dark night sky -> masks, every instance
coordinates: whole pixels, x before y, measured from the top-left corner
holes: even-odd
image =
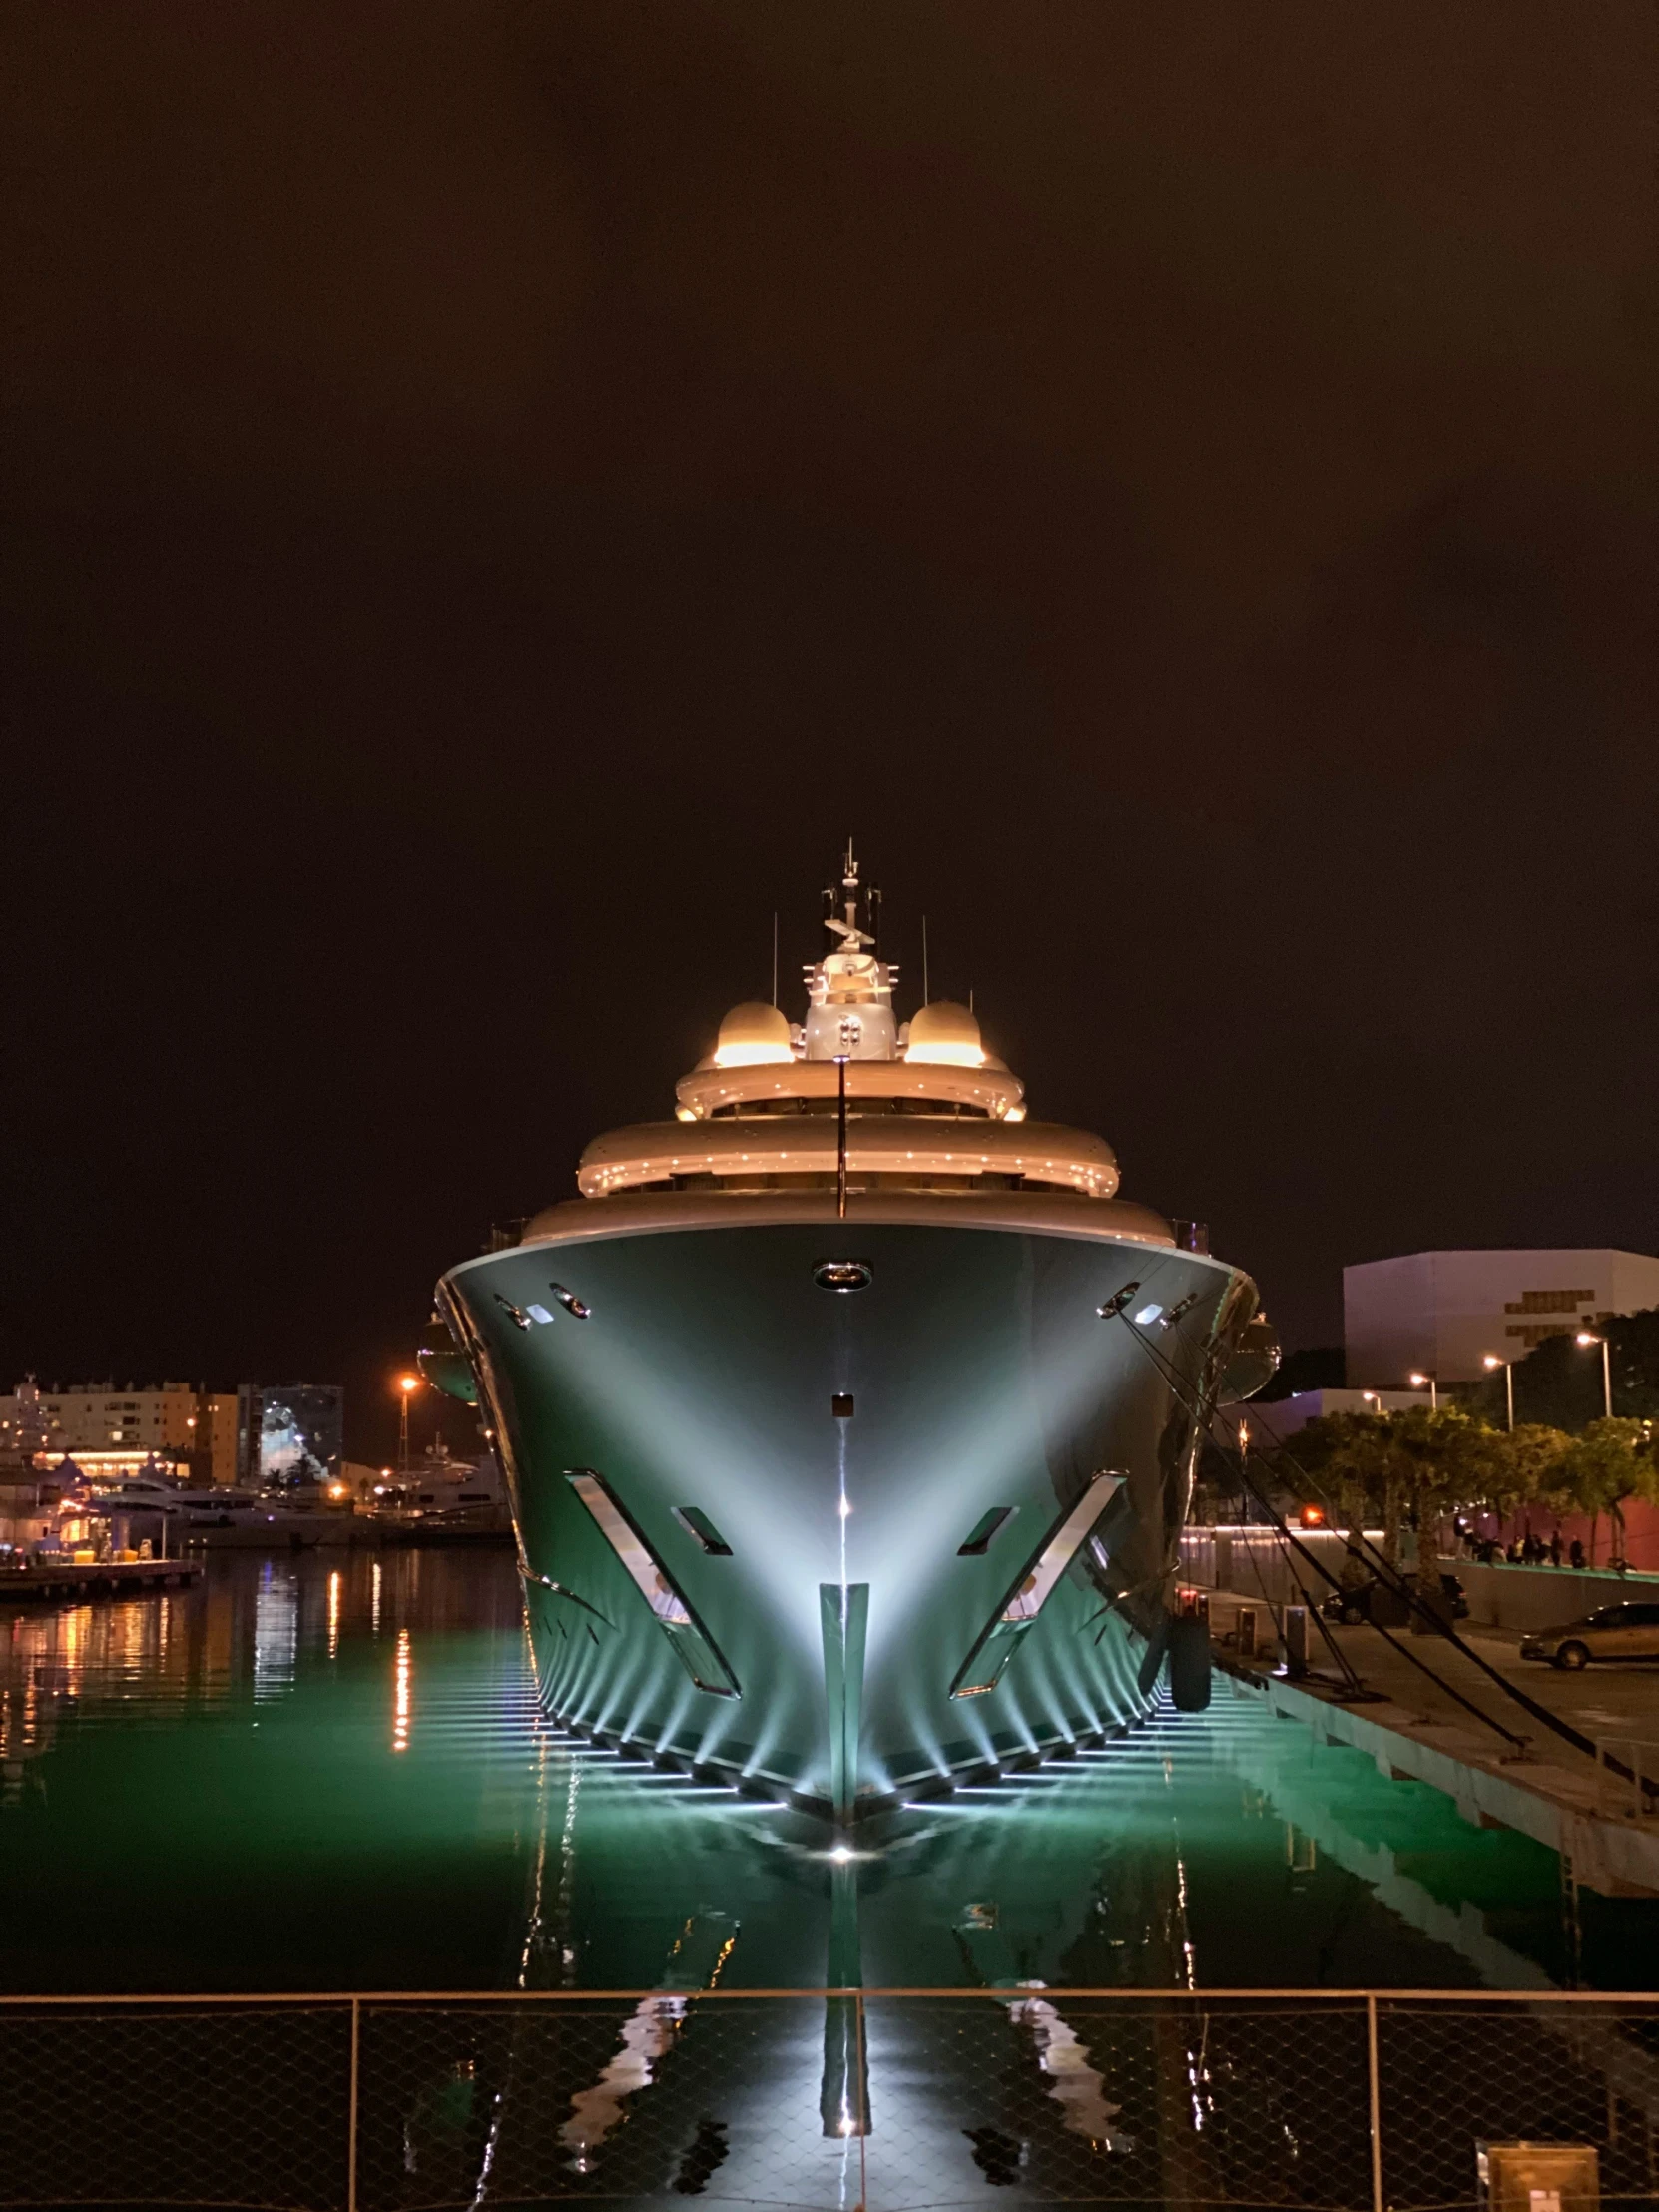
[[[968,994],[1043,1115],[1100,1128],[1119,1148],[1128,1196],[1212,1221],[1217,1250],[1253,1269],[1291,1344],[1334,1337],[1342,1263],[1427,1245],[1602,1243],[1657,1250],[1655,996],[1656,44],[1646,0],[1117,5],[1095,0],[635,5],[21,4],[5,18],[13,163],[6,677],[11,1228],[1,1375],[343,1379],[355,1394],[354,1450],[384,1448],[383,1384],[435,1277],[501,1219],[568,1192],[579,1146],[602,1126],[658,1114],[730,1001],[767,992],[771,911],[783,912],[786,976],[816,947],[817,895],[848,827],[868,856],[912,987],[926,910],[936,992]]]

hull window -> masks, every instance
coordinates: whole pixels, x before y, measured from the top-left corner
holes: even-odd
[[[709,1555],[732,1557],[732,1548],[724,1539],[708,1514],[694,1505],[674,1508],[675,1516],[700,1544]]]
[[[1011,1518],[1015,1508],[1000,1506],[991,1508],[977,1522],[966,1540],[959,1547],[958,1556],[983,1556],[1006,1522]]]
[[[974,1645],[949,1692],[954,1699],[980,1695],[995,1689],[1019,1644],[1037,1620],[1052,1591],[1125,1479],[1122,1475],[1103,1471],[1095,1475],[1077,1502],[1052,1529]]]
[[[697,1687],[711,1694],[736,1698],[741,1693],[729,1667],[671,1578],[602,1476],[590,1469],[568,1470],[567,1478],[668,1637]]]

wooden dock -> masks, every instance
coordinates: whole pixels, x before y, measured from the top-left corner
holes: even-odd
[[[108,1597],[192,1586],[204,1572],[203,1562],[180,1559],[123,1561],[39,1563],[23,1568],[0,1568],[0,1601],[56,1601],[93,1597]]]

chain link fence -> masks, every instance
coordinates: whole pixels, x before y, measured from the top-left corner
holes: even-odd
[[[273,2212],[412,2212],[586,2202],[608,2206],[700,2196],[707,2204],[906,2212],[999,2202],[1306,2209],[1310,2212],[1449,2212],[1486,2203],[1477,2165],[1484,2144],[1580,2145],[1593,2154],[1602,2206],[1659,2207],[1659,1997],[1338,1992],[1131,1993],[1030,1988],[959,1992],[516,1992],[508,1995],[0,2000],[0,2206],[271,2207]],[[1588,2212],[1573,2192],[1522,2212]]]

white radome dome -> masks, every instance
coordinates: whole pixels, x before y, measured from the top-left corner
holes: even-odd
[[[789,1021],[777,1007],[761,1002],[744,1002],[731,1009],[722,1019],[712,1064],[720,1069],[793,1062]]]
[[[971,1010],[952,1001],[938,1001],[922,1006],[910,1019],[905,1059],[913,1063],[979,1068],[987,1064],[979,1026]]]

